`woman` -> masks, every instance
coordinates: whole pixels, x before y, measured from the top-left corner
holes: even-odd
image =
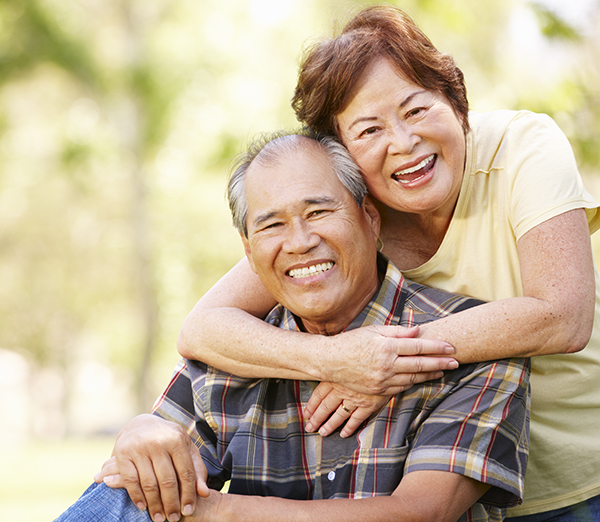
[[[413,381],[434,377],[448,362],[447,358],[417,357],[418,353],[444,354],[445,342],[453,344],[459,363],[518,356],[532,356],[531,453],[526,477],[525,502],[509,514],[528,520],[600,520],[600,394],[597,383],[600,376],[600,322],[593,328],[594,319],[600,312],[589,234],[600,226],[598,205],[583,187],[568,141],[549,118],[526,112],[499,111],[485,114],[469,114],[462,74],[449,56],[439,53],[423,33],[398,9],[374,6],[359,13],[335,39],[318,44],[304,58],[293,104],[299,119],[317,131],[337,136],[357,161],[381,213],[383,250],[411,280],[490,301],[485,305],[411,331],[366,330],[315,339],[304,334],[277,331],[258,321],[274,303],[242,261],[197,304],[181,332],[179,347],[182,354],[244,376],[309,378],[336,382],[336,386],[321,384],[319,398],[311,400],[310,411],[324,398],[307,429],[316,429],[326,413],[341,404],[327,430],[349,417],[343,433],[348,436],[373,409],[376,403],[338,385],[360,392],[387,394],[397,392]],[[584,519],[580,511],[595,512]]]

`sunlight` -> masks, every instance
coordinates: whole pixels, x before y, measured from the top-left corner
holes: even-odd
[[[249,7],[250,14],[253,21],[260,25],[273,27],[281,24],[289,18],[291,13],[292,8],[296,2],[296,0],[251,0]]]

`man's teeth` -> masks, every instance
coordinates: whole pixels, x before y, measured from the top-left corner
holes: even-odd
[[[334,263],[332,262],[323,263],[297,269],[293,269],[289,271],[289,276],[293,278],[303,278],[312,276],[329,270],[333,267]]]
[[[410,174],[419,170],[426,166],[428,163],[432,161],[435,155],[436,154],[432,154],[432,155],[426,158],[418,164],[412,167],[396,172],[395,175],[398,176]]]

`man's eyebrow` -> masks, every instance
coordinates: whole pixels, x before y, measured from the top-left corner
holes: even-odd
[[[420,95],[429,92],[424,89],[423,90],[417,91],[412,93],[408,96],[399,104],[398,108],[401,109],[407,105],[416,97]],[[375,121],[378,119],[374,116],[367,116],[365,117],[360,117],[353,121],[348,128],[348,131],[352,129],[356,125],[360,123]]]
[[[277,211],[271,211],[261,214],[254,219],[252,223],[255,228],[259,227],[260,225],[279,214],[281,212]]]
[[[259,215],[253,220],[252,224],[254,227],[258,227],[267,221],[283,213],[285,211],[277,209],[279,210],[272,210]],[[310,197],[303,200],[304,206],[307,207],[313,205],[327,204],[331,204],[337,201],[333,198],[328,196],[322,196],[320,197]]]
[[[334,203],[336,201],[334,198],[327,196],[324,196],[320,197],[314,197],[305,199],[304,201],[306,205],[307,206],[311,205],[328,204]]]

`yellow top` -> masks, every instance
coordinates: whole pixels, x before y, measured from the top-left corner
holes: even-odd
[[[470,115],[471,131],[467,138],[467,159],[465,173],[457,206],[445,238],[437,253],[424,265],[403,273],[407,278],[435,287],[491,301],[523,295],[516,241],[530,229],[550,218],[576,208],[586,208],[591,234],[600,228],[600,214],[597,203],[584,187],[568,140],[550,117],[525,111],[496,111]],[[596,320],[591,340],[585,350],[576,354],[533,357],[532,362],[532,400],[530,454],[525,480],[525,501],[521,506],[509,510],[509,516],[517,516],[556,509],[582,501],[600,493],[600,320],[600,280],[596,269]]]

